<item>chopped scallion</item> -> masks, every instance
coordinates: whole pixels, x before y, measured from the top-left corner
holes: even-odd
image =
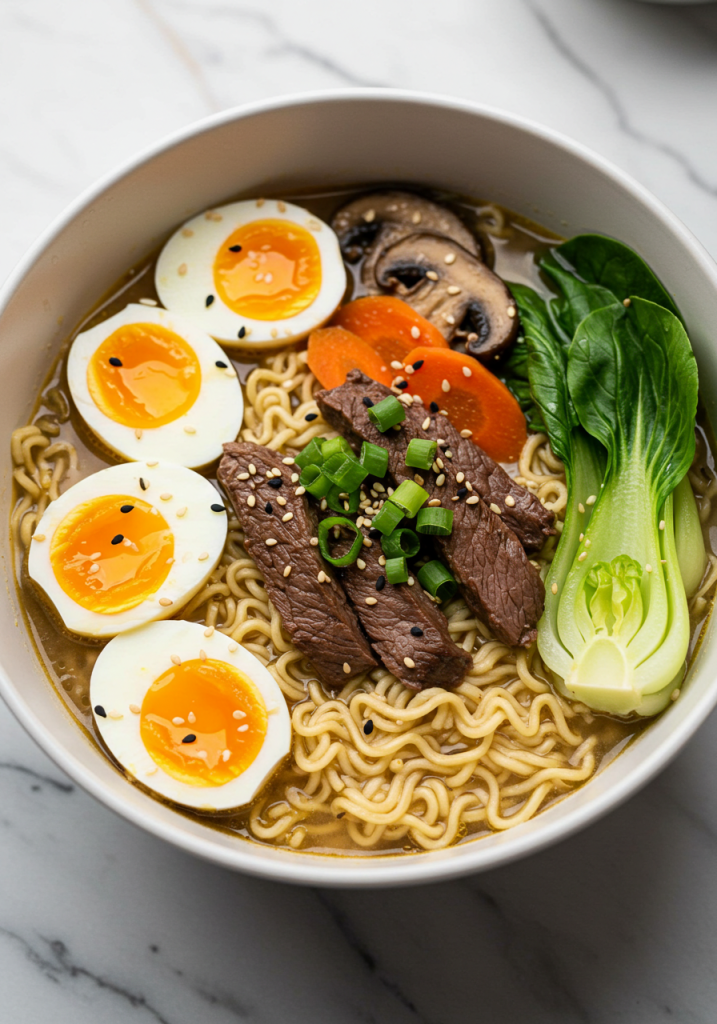
[[[326,496],[328,506],[334,511],[353,515],[357,512],[359,503],[359,491],[357,490],[349,493],[344,487],[333,485]],[[343,497],[340,495],[349,495]]]
[[[438,536],[446,536],[451,535],[454,515],[453,510],[438,506],[421,508],[417,515],[416,524],[416,528],[419,533]]]
[[[342,517],[329,517],[319,522],[318,531],[319,549],[323,558],[333,566],[342,567],[350,565],[356,560],[361,550],[363,541],[363,535],[360,529],[349,519]],[[347,528],[355,533],[355,538],[350,549],[345,555],[335,558],[330,554],[329,545],[329,534],[333,527]]]
[[[368,418],[377,429],[383,433],[392,427],[402,422],[406,416],[406,412],[402,403],[393,395],[390,395],[385,398],[367,410]]]
[[[325,476],[334,484],[342,490],[350,492],[356,490],[368,474],[368,470],[359,462],[353,454],[347,454],[342,451],[329,456],[321,468]]]
[[[429,496],[427,491],[413,481],[409,480],[404,480],[394,492],[390,500],[401,509],[407,517],[413,518]]]
[[[369,474],[377,478],[381,478],[385,476],[388,466],[388,451],[384,448],[369,442],[364,441],[361,448],[360,459],[361,464],[366,468]]]
[[[319,465],[310,464],[301,470],[300,483],[305,488],[307,492],[315,497],[320,498],[325,497],[329,492],[332,485],[330,480],[324,475]]]
[[[295,458],[295,464],[302,469],[309,465],[320,465],[323,461],[322,446],[325,442],[325,438],[313,438],[309,443]]]
[[[408,578],[408,570],[406,558],[404,556],[387,559],[385,566],[385,575],[388,582],[393,585],[406,582]]]
[[[411,558],[416,556],[420,549],[420,540],[414,531],[406,528],[394,530],[389,536],[382,538],[381,544],[384,554],[387,558],[395,558],[402,557]]]
[[[436,456],[438,446],[436,441],[426,439],[414,438],[409,443],[405,457],[405,464],[411,467],[420,468],[426,470],[430,469]]]
[[[337,454],[353,455],[351,447],[347,440],[342,436],[338,436],[327,441],[324,441],[321,449],[323,458],[325,461]]]
[[[457,586],[454,577],[438,559],[429,562],[420,569],[417,575],[420,584],[430,595],[441,601],[449,600],[455,594]]]
[[[385,502],[381,508],[372,519],[372,527],[378,530],[385,536],[391,534],[400,522],[404,515],[403,511],[390,500]]]

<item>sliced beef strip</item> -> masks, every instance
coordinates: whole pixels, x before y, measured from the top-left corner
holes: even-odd
[[[331,687],[342,687],[350,676],[377,666],[377,662],[341,587],[332,570],[309,540],[316,535],[316,520],[305,497],[295,494],[296,486],[290,483],[291,467],[285,466],[277,453],[263,446],[243,442],[225,444],[217,476],[230,497],[245,535],[245,547],[262,572],[268,594],[294,644],[310,659],[317,673]],[[272,486],[266,473],[277,470],[282,474],[271,478],[282,481],[281,487]],[[286,523],[281,520],[290,511],[293,517]],[[276,539],[277,545],[266,545],[266,539]],[[326,582],[319,582],[319,572],[325,573]],[[292,570],[287,578],[283,573],[289,564]],[[287,501],[283,506],[278,503],[279,495]],[[249,465],[255,468],[255,474],[250,474]]]
[[[427,436],[416,432],[415,413],[425,418],[426,410],[417,403],[407,410],[407,416],[399,431],[392,429],[382,435],[371,423],[362,397],[377,402],[391,392],[357,371],[350,371],[345,384],[330,391],[319,392],[316,397],[320,410],[329,424],[354,441],[365,440],[387,447],[389,454],[389,472],[396,482],[417,477],[430,495],[455,512],[451,537],[435,539],[439,553],[454,574],[468,605],[491,629],[496,637],[506,644],[528,646],[537,636],[536,626],[543,609],[544,588],[538,572],[530,562],[520,541],[499,515],[492,511],[477,493],[469,491],[456,477],[463,470],[444,454],[439,472],[430,471],[417,474],[404,464],[406,447],[412,436]]]
[[[339,571],[345,591],[375,651],[385,666],[407,687],[418,690],[433,686],[449,688],[459,685],[472,666],[472,657],[453,642],[449,632],[446,618],[417,583],[392,585],[385,581],[385,570],[378,560],[383,553],[378,540],[363,548],[358,562]],[[419,635],[412,634],[411,629],[420,629]],[[368,532],[363,529],[364,536],[368,540]]]
[[[503,521],[513,531],[529,553],[540,550],[547,537],[555,533],[553,514],[542,505],[535,495],[515,482],[506,471],[469,439],[463,438],[446,417],[432,413],[418,402],[409,408],[400,434],[381,435],[369,421],[363,397],[367,397],[376,403],[392,392],[385,386],[372,380],[358,370],[351,370],[347,376],[346,384],[329,392],[320,392],[317,399],[327,422],[343,433],[352,433],[356,437],[386,445],[386,440],[392,440],[390,468],[398,480],[410,475],[404,464],[405,447],[412,438],[442,439],[453,457],[451,461],[457,471],[462,471],[475,490],[487,504],[497,504]],[[430,423],[424,431],[422,424],[428,416]],[[505,502],[509,496],[514,504]]]

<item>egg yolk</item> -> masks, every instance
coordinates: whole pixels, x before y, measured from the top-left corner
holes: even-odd
[[[239,776],[253,763],[260,751],[267,731],[267,711],[260,694],[249,678],[231,665],[214,659],[184,661],[160,675],[149,688],[143,701],[140,714],[140,734],[147,751],[156,764],[178,781],[198,787],[220,786]]]
[[[136,323],[117,328],[95,351],[88,365],[87,380],[91,397],[102,413],[115,422],[134,428],[155,428],[170,423],[187,412],[194,404],[199,394],[201,383],[201,369],[195,352],[182,337],[158,324]]]
[[[310,306],[319,294],[322,279],[320,253],[316,241],[307,230],[289,221],[268,219],[243,225],[226,239],[214,261],[214,279],[216,291],[224,304],[241,316],[262,321],[282,320],[296,315]]]
[[[103,614],[115,614],[135,607],[155,593],[165,581],[174,558],[174,537],[165,519],[158,510],[143,500],[123,495],[107,495],[90,500],[75,507],[60,523],[53,536],[50,551],[50,561],[56,579],[65,594],[82,607]]]

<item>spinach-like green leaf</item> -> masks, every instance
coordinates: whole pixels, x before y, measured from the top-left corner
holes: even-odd
[[[607,448],[610,472],[621,472],[636,458],[642,464],[654,495],[655,505],[660,506],[681,480],[691,464],[695,447],[694,428],[698,391],[697,368],[688,337],[679,319],[663,307],[639,297],[632,297],[630,306],[615,305],[591,313],[578,327],[569,352],[567,377],[570,394],[582,426]]]
[[[500,379],[509,389],[517,401],[525,417],[528,429],[533,432],[540,432],[546,429],[544,421],[531,393],[528,375],[528,351],[525,336],[520,336],[514,344],[509,356],[503,365]]]

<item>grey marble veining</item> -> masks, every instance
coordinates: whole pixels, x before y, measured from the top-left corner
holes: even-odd
[[[233,875],[181,854],[113,816],[70,783],[27,738],[6,709],[0,707],[0,1020],[21,1024],[272,1023],[480,1024],[712,1024],[717,1018],[717,779],[714,771],[717,719],[712,716],[679,759],[643,793],[591,829],[522,863],[451,884],[378,893],[295,889]],[[86,185],[153,139],[211,112],[245,101],[308,89],[371,85],[409,87],[475,99],[543,121],[599,150],[658,193],[717,255],[717,4],[688,8],[653,7],[624,0],[365,0],[359,7],[320,0],[65,0],[4,0],[0,7],[0,278],[8,272],[37,233]]]

